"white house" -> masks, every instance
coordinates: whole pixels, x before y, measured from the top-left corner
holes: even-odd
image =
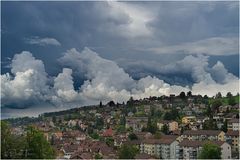
[[[239,124],[239,119],[234,118],[234,119],[229,120],[228,123],[228,130],[239,131],[240,129],[239,128],[240,122]]]
[[[140,151],[141,153],[145,153],[150,155],[155,156],[162,159],[178,159],[179,155],[179,143],[176,139],[176,136],[172,136],[172,138],[168,137],[164,137],[160,139],[146,139],[141,143],[140,147]]]

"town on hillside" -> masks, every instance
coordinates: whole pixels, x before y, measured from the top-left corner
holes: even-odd
[[[125,103],[118,103],[111,101],[104,105],[101,101],[98,105],[81,107],[58,112],[44,113],[35,118],[33,117],[27,117],[2,120],[1,139],[2,149],[1,154],[3,158],[33,158],[37,154],[44,156],[40,158],[75,159],[176,159],[208,159],[212,158],[219,159],[239,159],[239,94],[233,95],[229,92],[225,97],[219,92],[213,97],[193,95],[190,91],[186,93],[182,92],[178,95],[173,95],[157,97],[152,97],[136,100],[131,98]],[[41,141],[47,141],[40,144],[50,147],[46,152],[53,155],[49,157],[39,151],[35,153],[34,147],[39,147],[39,145],[34,145],[34,141],[40,141],[39,135],[35,140],[33,134],[38,133],[44,137]],[[14,139],[14,145],[10,149],[5,146],[10,136]],[[26,145],[31,149],[25,149],[21,139],[27,136]]]

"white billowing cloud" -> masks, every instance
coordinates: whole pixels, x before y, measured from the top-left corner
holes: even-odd
[[[94,52],[87,48],[85,48],[82,52],[78,52],[76,49],[72,49],[67,52],[64,56],[60,58],[60,62],[70,68],[73,68],[74,72],[85,74],[87,79],[81,87],[79,95],[87,102],[88,101],[97,103],[101,100],[105,101],[114,100],[120,102],[128,100],[132,96],[135,98],[142,98],[152,96],[168,95],[171,93],[177,93],[181,90],[188,90],[188,88],[177,86],[171,86],[163,81],[156,78],[148,76],[138,81],[133,80],[127,73],[114,62],[109,60],[104,59],[98,56],[98,54]]]
[[[54,80],[54,86],[55,94],[52,98],[53,102],[55,102],[59,103],[59,101],[64,102],[70,102],[75,101],[78,95],[78,93],[74,90],[72,74],[72,70],[67,68],[63,68],[63,72],[58,74],[58,75]]]
[[[192,92],[193,94],[197,94],[213,96],[218,92],[220,92],[224,95],[226,95],[228,91],[235,95],[239,90],[239,78],[228,72],[227,70],[222,63],[218,61],[212,68],[207,68],[207,71],[208,69],[210,73],[205,73],[208,78],[209,79],[204,79],[201,81],[197,83],[193,84],[192,88]]]
[[[13,58],[11,66],[12,67],[11,71],[13,75],[12,77],[9,73],[2,75],[1,76],[1,96],[2,104],[12,104],[19,105],[31,103],[35,101],[41,100],[45,100],[48,92],[47,80],[47,75],[45,71],[43,62],[41,60],[37,60],[33,57],[31,53],[26,51],[21,52],[23,53],[17,54],[13,57]]]
[[[84,99],[84,103],[97,103],[100,101],[106,102],[109,101],[113,100],[118,102],[122,102],[127,100],[131,97],[130,92],[124,89],[120,89],[118,90],[113,86],[109,86],[106,84],[101,83],[101,81],[98,85],[95,80],[95,83],[92,83],[88,80],[84,82],[85,83],[81,86],[81,90],[80,94]]]
[[[37,37],[32,37],[34,38],[29,38],[25,40],[27,42],[25,43],[37,45],[44,46],[48,45],[61,46],[61,43],[57,40],[54,38],[47,37],[43,38]]]
[[[221,92],[223,94],[221,95],[226,95],[228,91],[235,95],[238,93],[239,89],[239,79],[237,80],[232,80],[224,84],[214,83],[207,83],[203,82],[197,83],[192,86],[192,93],[195,94],[207,95],[211,96],[215,96],[217,92]]]
[[[185,74],[190,74],[196,85],[198,83],[204,82],[204,84],[216,84],[214,83],[225,84],[234,81],[236,81],[239,79],[231,73],[228,72],[228,71],[220,61],[219,61],[212,67],[209,66],[209,62],[208,56],[198,55],[194,56],[191,55],[187,56],[181,60],[174,63],[163,66],[158,69],[159,73],[172,74],[176,74],[180,73]]]
[[[130,96],[129,90],[136,85],[134,80],[126,73],[125,73],[123,69],[118,67],[117,64],[112,61],[104,59],[98,56],[98,54],[94,52],[87,48],[85,48],[81,53],[74,49],[69,50],[61,59],[60,57],[60,62],[68,67],[73,68],[74,71],[80,74],[84,74],[86,79],[87,79],[81,87],[80,90],[80,95],[87,101],[95,101],[106,100],[104,101],[115,99],[113,100],[126,101]]]
[[[224,84],[228,82],[233,80],[237,80],[237,77],[227,71],[227,70],[222,63],[223,62],[218,61],[211,69],[210,72],[212,76],[215,81],[221,84]]]
[[[160,72],[163,73],[180,73],[191,74],[192,77],[195,82],[208,81],[213,81],[210,74],[207,72],[208,64],[208,56],[199,55],[195,56],[190,55],[188,56],[187,56],[183,59],[175,63],[164,66],[160,68]]]
[[[120,102],[127,101],[131,96],[135,99],[143,98],[151,96],[157,96],[173,94],[178,94],[182,91],[186,92],[190,90],[195,94],[199,94],[213,96],[219,91],[225,94],[228,92],[235,94],[238,92],[239,85],[239,79],[227,71],[221,62],[217,62],[213,67],[209,67],[208,62],[208,56],[186,56],[183,60],[179,61],[175,64],[170,64],[163,67],[161,72],[186,73],[190,72],[195,82],[192,87],[184,86],[171,85],[155,77],[148,76],[140,79],[141,80],[133,80],[123,69],[118,66],[115,62],[101,58],[98,54],[87,48],[86,48],[81,52],[79,52],[75,49],[68,50],[59,60],[61,64],[66,66],[69,68],[63,68],[63,71],[54,78],[52,84],[47,84],[51,82],[45,71],[42,61],[35,59],[30,52],[23,52],[14,56],[11,66],[13,77],[8,73],[1,76],[1,97],[3,106],[11,104],[16,106],[16,104],[22,105],[41,101],[44,102],[51,102],[57,106],[64,107],[74,107],[83,105],[96,104],[100,101],[106,102],[113,100],[116,102]],[[86,79],[79,89],[75,90],[72,72],[76,74],[82,74]]]
[[[237,37],[211,37],[213,38],[209,38],[193,42],[190,42],[177,45],[166,46],[158,48],[152,48],[147,50],[152,51],[157,54],[166,54],[179,53],[194,54],[198,54],[217,55],[232,55],[238,53],[238,47],[239,41]]]
[[[146,77],[141,79],[137,82],[137,86],[136,90],[134,87],[133,91],[133,95],[132,96],[137,99],[143,98],[151,96],[159,96],[173,94],[178,94],[182,91],[186,91],[185,92],[189,91],[189,88],[187,87],[176,86],[174,85],[172,86],[166,83],[162,80],[158,79],[159,78],[153,77],[148,76]]]
[[[14,75],[15,74],[18,72],[23,72],[29,69],[32,69],[38,71],[38,73],[45,74],[46,76],[44,65],[42,61],[37,59],[35,59],[31,53],[27,51],[24,51],[19,54],[15,54],[15,55],[12,60],[11,67],[11,71]]]
[[[114,62],[106,59],[101,58],[98,54],[87,48],[85,48],[81,53],[74,49],[69,50],[63,57],[61,57],[59,61],[66,66],[72,68],[72,69],[80,74],[84,74],[87,79],[91,80],[91,84],[95,85],[96,83],[96,86],[101,83],[105,84],[103,85],[113,86],[117,89],[126,89],[131,88],[134,83],[133,79],[121,68]]]

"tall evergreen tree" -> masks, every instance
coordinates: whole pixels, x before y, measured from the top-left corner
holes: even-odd
[[[187,96],[190,97],[192,96],[192,92],[190,90],[188,93],[187,91]]]
[[[161,129],[161,131],[165,134],[169,134],[169,129],[168,125],[164,124]]]
[[[228,130],[228,125],[227,120],[225,120],[223,125],[221,129],[223,131],[226,133]]]
[[[181,92],[179,96],[180,96],[181,99],[184,99],[186,97],[185,92]]]

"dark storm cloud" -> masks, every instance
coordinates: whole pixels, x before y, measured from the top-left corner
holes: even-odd
[[[49,53],[52,60],[67,49],[75,47],[81,49],[86,46],[99,52],[103,57],[111,59],[120,58],[128,58],[129,53],[133,56],[141,56],[140,52],[144,54],[151,54],[151,52],[144,50],[150,48],[159,48],[178,44],[179,45],[185,42],[193,42],[213,37],[224,37],[229,36],[234,37],[238,37],[238,5],[234,2],[155,2],[149,3],[145,2],[77,2],[2,2],[2,26],[3,32],[2,36],[3,44],[3,56],[10,56],[23,50],[31,50],[38,57],[44,60],[49,59]],[[23,44],[23,39],[34,36],[45,37],[53,37],[62,43],[62,48],[39,48],[25,44]],[[9,47],[13,43],[17,45]]]

